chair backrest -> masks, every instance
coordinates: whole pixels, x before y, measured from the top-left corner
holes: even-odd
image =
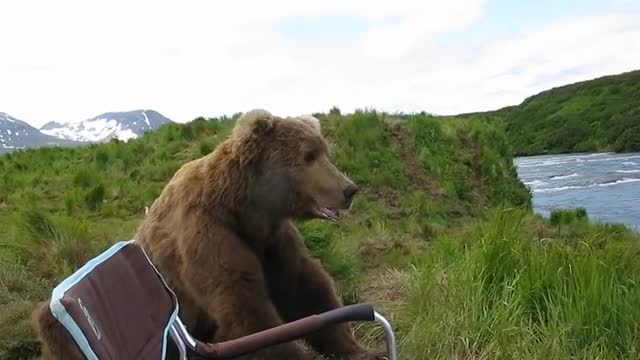
[[[50,304],[50,308],[54,316],[69,332],[88,359],[165,359],[167,349],[168,331],[178,315],[178,304],[176,296],[166,283],[141,247],[132,240],[116,243],[99,255],[92,259],[54,288]]]

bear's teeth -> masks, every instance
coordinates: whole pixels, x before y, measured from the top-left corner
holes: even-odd
[[[331,220],[337,220],[338,215],[337,212],[327,208],[322,208],[321,211],[323,216],[328,219]]]

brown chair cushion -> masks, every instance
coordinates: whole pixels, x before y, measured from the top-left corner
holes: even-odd
[[[88,262],[56,287],[51,298],[50,307],[55,317],[64,325],[88,359],[165,359],[169,328],[177,316],[178,310],[178,303],[175,295],[164,281],[140,246],[132,240],[119,242]]]

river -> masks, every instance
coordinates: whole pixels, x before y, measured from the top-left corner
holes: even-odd
[[[546,216],[554,209],[584,207],[587,211],[590,219],[597,221],[621,223],[640,230],[640,153],[626,153],[622,154],[606,153],[552,155],[520,157],[514,159],[519,178],[532,190],[534,211]]]

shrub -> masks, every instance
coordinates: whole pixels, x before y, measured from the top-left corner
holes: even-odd
[[[575,209],[559,209],[553,210],[550,214],[550,221],[552,225],[557,226],[568,224],[572,223],[576,221],[583,221],[588,220],[587,212],[585,208],[580,207]]]
[[[106,167],[109,160],[109,155],[106,150],[105,148],[96,150],[95,157],[95,161],[98,167],[98,168],[103,169]]]
[[[87,188],[95,184],[96,180],[94,173],[90,168],[86,167],[82,167],[76,174],[74,177],[73,182],[75,186],[83,188]]]
[[[105,186],[102,184],[98,184],[89,191],[85,196],[84,200],[87,207],[91,210],[95,210],[99,208],[102,204],[106,193]]]
[[[214,146],[208,142],[207,141],[203,141],[199,143],[199,152],[200,156],[204,156],[210,153],[214,148]]]
[[[75,218],[63,217],[54,218],[39,210],[30,209],[24,211],[19,222],[20,228],[26,235],[26,242],[18,246],[22,255],[35,269],[37,274],[47,279],[58,281],[72,272],[87,261],[93,253],[92,238],[89,233],[87,224]]]

